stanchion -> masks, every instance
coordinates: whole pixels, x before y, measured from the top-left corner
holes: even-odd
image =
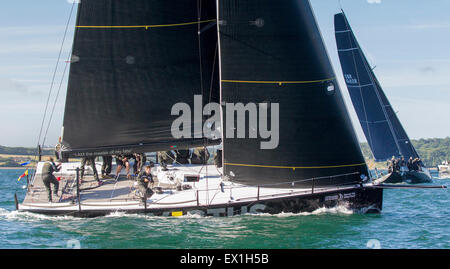
[[[17,212],[19,209],[19,204],[17,196],[17,193],[14,194],[15,205]]]
[[[80,183],[79,172],[79,168],[76,168],[76,178],[77,194],[77,199],[79,212],[81,212],[81,206],[80,189]]]
[[[197,206],[199,206],[199,192],[197,189],[196,196],[197,202]]]

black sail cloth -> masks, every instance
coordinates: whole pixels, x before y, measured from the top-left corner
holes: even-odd
[[[215,1],[176,0],[172,1],[153,0],[116,1],[112,0],[85,0],[80,3],[64,121],[63,154],[75,156],[122,154],[130,152],[163,151],[204,145],[203,139],[174,139],[171,133],[171,126],[176,117],[170,115],[172,106],[180,101],[193,107],[194,94],[203,95],[203,102],[217,102],[219,97],[217,78],[219,65],[216,58],[220,58],[222,101],[228,103],[263,103],[270,108],[270,103],[279,103],[280,115],[279,146],[271,150],[261,150],[261,139],[242,139],[225,137],[223,144],[225,174],[237,182],[252,185],[260,185],[305,180],[313,177],[317,180],[296,183],[295,187],[335,185],[357,182],[368,172],[314,17],[309,2],[305,0],[272,1],[268,0],[220,0],[218,9],[220,18],[220,50],[217,49],[217,28],[210,25],[216,20]]]
[[[418,155],[400,122],[396,114],[382,89],[359,44],[343,12],[335,15],[335,25],[337,45],[341,64],[345,79],[353,104],[361,125],[374,156],[377,161],[385,161],[392,158],[392,156],[398,157],[402,156],[409,160],[409,157],[418,158]]]
[[[264,150],[260,148],[262,139],[251,139],[223,138],[224,166],[224,174],[233,181],[250,185],[272,184],[318,178],[315,182],[309,181],[298,182],[294,187],[305,187],[343,184],[360,181],[361,176],[368,173],[360,148],[320,34],[309,1],[289,0],[280,1],[266,0],[219,0],[219,41],[221,50],[222,101],[228,103],[279,103],[279,146],[272,150]],[[332,178],[333,175],[353,174]],[[287,185],[275,185],[281,187]]]
[[[194,95],[203,95],[203,102],[213,101],[218,102],[219,90],[217,55],[217,38],[216,27],[207,27],[216,22],[216,12],[215,1],[180,0],[139,0],[127,1],[105,0],[82,0],[79,7],[65,112],[63,134],[64,156],[74,156],[120,154],[131,152],[146,152],[200,146],[204,144],[204,140],[190,138],[174,139],[171,132],[171,125],[178,116],[171,116],[172,105],[180,102],[188,104],[193,108]],[[199,42],[199,30],[205,29],[201,33]]]

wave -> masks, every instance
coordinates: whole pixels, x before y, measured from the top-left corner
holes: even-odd
[[[333,207],[329,208],[325,207],[319,208],[311,212],[302,212],[296,213],[284,212],[277,214],[262,213],[254,214],[250,213],[244,215],[246,216],[261,216],[268,217],[266,216],[283,218],[297,216],[306,216],[327,215],[351,215],[359,212],[350,209],[348,206],[344,205],[340,205]]]
[[[39,214],[28,212],[10,211],[3,208],[0,208],[0,219],[3,219],[9,221],[19,221],[32,222],[46,220],[58,221],[63,220],[80,220],[80,218],[78,218],[70,216],[51,216]]]
[[[199,213],[199,214],[194,213],[194,214],[190,213],[178,217],[168,216],[156,216],[149,214],[131,214],[121,211],[117,211],[104,216],[106,218],[121,218],[125,217],[130,218],[135,218],[156,219],[175,219],[173,218],[180,219],[195,219],[202,218],[200,219],[209,218],[213,218],[209,216],[205,216]]]
[[[330,208],[325,207],[319,208],[311,212],[303,212],[295,213],[283,212],[278,214],[260,213],[255,214],[253,213],[249,213],[242,215],[236,215],[232,217],[250,216],[277,217],[282,218],[296,216],[304,216],[325,215],[329,214],[334,215],[351,215],[359,212],[350,209],[345,205],[340,205]],[[84,220],[81,218],[70,216],[50,216],[28,212],[10,211],[0,207],[0,219],[10,221],[14,221],[35,222],[49,220],[49,221],[74,220]],[[129,214],[122,211],[118,211],[109,214],[103,217],[97,217],[100,218],[123,218],[146,219],[204,219],[215,218],[211,216],[205,216],[201,214],[189,214],[178,217],[164,216],[157,216],[142,214]]]

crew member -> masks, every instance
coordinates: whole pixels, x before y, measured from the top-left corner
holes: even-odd
[[[209,160],[210,154],[208,150],[204,147],[198,147],[200,148],[195,148],[192,153],[191,162],[191,164],[207,164],[208,160]]]
[[[418,158],[415,158],[413,161],[413,170],[415,171],[419,171],[419,167]]]
[[[99,183],[99,186],[102,183],[99,178],[98,173],[96,167],[95,161],[95,157],[86,157],[82,158],[80,170],[80,177],[82,181],[84,177],[85,167],[85,165],[90,165],[93,171],[93,175],[95,180]]]
[[[395,171],[395,158],[394,155],[390,161],[389,160],[387,164],[388,166],[388,173],[391,173]]]
[[[56,159],[60,162],[64,162],[62,163],[68,162],[68,160],[67,158],[63,158],[62,153],[62,139],[63,138],[59,137],[58,142],[55,147],[55,153]]]
[[[176,162],[180,164],[189,164],[190,155],[190,151],[188,150],[177,150],[176,153]]]
[[[110,178],[110,176],[112,168],[112,156],[110,156],[104,155],[106,156],[102,156],[103,161],[101,173],[102,173],[102,178]]]
[[[117,179],[123,167],[125,166],[126,170],[127,178],[129,178],[131,177],[129,173],[130,168],[129,161],[129,156],[118,155],[117,157],[116,155],[116,160],[117,168],[116,173],[116,177]]]
[[[158,152],[158,160],[161,165],[164,168],[161,170],[166,171],[167,171],[167,164],[172,164],[175,159],[175,158],[172,152],[171,151],[168,151],[164,152]]]
[[[400,168],[405,167],[406,167],[406,162],[403,156],[402,156],[400,161],[399,164]]]
[[[53,174],[54,172],[58,172],[61,168],[61,164],[56,165],[53,158],[49,157],[47,162],[44,163],[42,170],[42,179],[48,195],[48,201],[52,203],[52,195],[51,184],[55,185],[54,186],[53,191],[53,196],[58,197],[59,183]]]
[[[413,163],[413,159],[414,158],[410,157],[407,164],[408,168],[409,171],[413,171],[414,169]]]
[[[133,167],[134,174],[137,175],[141,172],[147,160],[147,159],[145,154],[141,154],[135,153],[134,156],[135,161]]]
[[[149,183],[154,183],[153,177],[151,173],[151,166],[146,166],[144,170],[139,174],[138,181],[138,189],[140,192],[142,200],[145,201],[152,196],[154,192],[149,187]]]
[[[222,166],[222,150],[217,150],[214,156],[214,162],[217,168],[221,168]]]

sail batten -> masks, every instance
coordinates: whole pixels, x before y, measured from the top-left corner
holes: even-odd
[[[178,23],[168,24],[148,25],[127,25],[101,26],[78,25],[77,24],[76,28],[95,29],[115,29],[126,28],[124,29],[133,28],[143,28],[147,29],[152,28],[171,27],[175,27],[184,26],[194,25],[212,22],[216,22],[216,19],[211,19],[207,20],[191,22]]]
[[[308,84],[326,82],[335,80],[335,77],[332,78],[330,78],[315,80],[295,81],[256,81],[236,80],[221,80],[222,83],[239,83],[258,84]]]

